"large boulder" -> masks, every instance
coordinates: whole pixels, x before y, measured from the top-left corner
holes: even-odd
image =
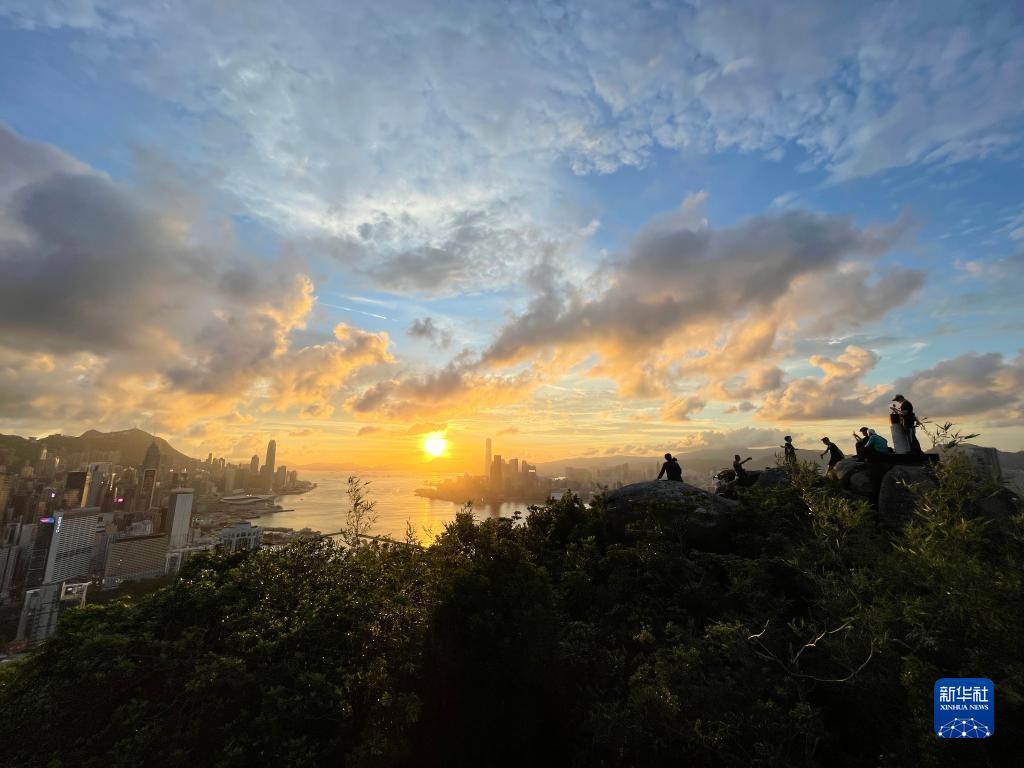
[[[1004,522],[1016,514],[1024,510],[1021,498],[1008,488],[1001,488],[980,500],[976,506],[978,515],[992,521]]]
[[[848,484],[848,488],[851,493],[869,500],[874,500],[881,483],[877,478],[878,470],[872,467],[866,465],[864,470],[853,473],[849,476]]]
[[[758,488],[765,488],[789,484],[789,474],[785,469],[778,467],[773,468],[768,468],[758,473],[754,486]]]
[[[683,482],[669,481],[649,481],[629,485],[607,492],[604,497],[604,504],[610,518],[620,520],[626,525],[647,514],[653,513],[669,519],[673,525],[677,525],[692,547],[709,551],[723,551],[728,549],[729,542],[736,528],[736,514],[737,502],[709,492]]]
[[[856,474],[866,472],[868,468],[866,463],[853,458],[846,458],[839,461],[833,469],[833,475],[839,482],[842,488],[849,489],[852,477]]]
[[[933,473],[925,467],[913,466],[897,466],[885,474],[881,482],[878,497],[879,522],[885,527],[898,527],[906,524],[911,518],[915,505],[915,496],[911,489],[913,487],[920,489],[934,488],[936,483]]]

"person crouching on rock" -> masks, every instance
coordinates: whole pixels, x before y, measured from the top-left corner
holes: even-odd
[[[669,452],[664,455],[665,460],[656,479],[659,480],[664,476],[671,481],[682,481],[682,471],[681,466],[676,459]]]
[[[825,454],[829,453],[829,460],[828,467],[824,477],[832,477],[837,463],[845,458],[841,449],[826,436],[822,438],[822,442],[826,445],[826,450],[822,452],[821,457],[824,458]]]

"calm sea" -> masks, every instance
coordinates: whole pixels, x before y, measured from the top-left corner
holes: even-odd
[[[407,522],[412,524],[419,539],[427,543],[443,531],[444,525],[453,520],[460,505],[445,501],[423,498],[413,494],[416,488],[435,484],[445,479],[459,476],[454,474],[414,475],[378,471],[360,472],[359,477],[368,483],[368,496],[376,502],[377,521],[370,533],[404,539]],[[252,520],[253,524],[296,529],[309,528],[326,533],[340,530],[344,524],[348,502],[345,493],[348,472],[302,472],[301,478],[317,483],[317,488],[304,494],[280,496],[276,502],[287,511],[266,514]],[[507,502],[474,508],[474,515],[479,521],[491,517],[510,517],[517,508],[525,514],[529,502]]]

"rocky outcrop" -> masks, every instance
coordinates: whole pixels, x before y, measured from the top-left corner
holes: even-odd
[[[753,485],[758,488],[765,488],[787,484],[789,481],[789,476],[786,470],[782,468],[777,467],[773,468],[767,468],[760,472]]]
[[[736,510],[738,503],[682,482],[664,481],[649,481],[629,485],[607,492],[604,497],[604,504],[611,518],[621,520],[624,524],[647,513],[652,512],[667,516],[672,523],[679,526],[681,532],[693,547],[707,551],[723,551],[728,548],[730,538],[736,529]]]
[[[1016,514],[1024,511],[1024,505],[1021,498],[1008,488],[1001,488],[978,502],[977,507],[978,515],[992,521],[1004,522]]]
[[[838,462],[833,469],[833,475],[839,481],[840,485],[843,489],[849,489],[852,477],[856,474],[867,471],[867,464],[852,458],[847,458]]]
[[[936,481],[931,471],[924,467],[896,466],[885,474],[881,482],[878,497],[879,523],[887,527],[899,527],[910,521],[915,507],[915,497],[911,488],[926,489],[935,487]]]

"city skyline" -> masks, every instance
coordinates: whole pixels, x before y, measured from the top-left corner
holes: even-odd
[[[444,466],[477,474],[487,437],[534,462],[581,456],[648,456],[714,446],[775,446],[788,433],[806,447],[866,424],[883,429],[895,393],[913,399],[919,415],[981,433],[980,443],[1012,451],[1024,448],[1024,311],[1017,300],[1024,271],[1024,10],[1012,4],[951,3],[945,13],[929,13],[929,5],[701,2],[629,7],[609,3],[512,8],[503,4],[345,4],[343,10],[312,1],[240,11],[231,5],[86,2],[74,5],[0,2],[0,265],[0,432],[39,436],[140,427],[193,456],[217,455],[243,464],[278,440],[291,468],[315,463]]]

